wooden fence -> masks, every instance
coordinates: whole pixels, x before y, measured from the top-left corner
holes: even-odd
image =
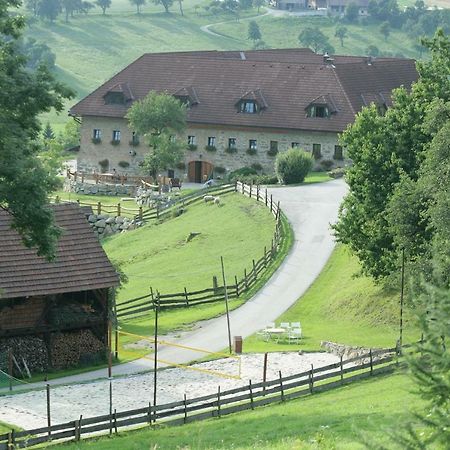
[[[176,425],[222,416],[266,405],[283,402],[303,396],[331,389],[363,378],[393,371],[399,362],[399,353],[396,348],[384,350],[371,351],[367,354],[343,361],[318,368],[311,366],[311,370],[283,377],[281,371],[276,379],[264,382],[252,383],[251,379],[248,385],[223,391],[218,387],[218,392],[194,398],[185,397],[180,401],[159,405],[150,405],[141,408],[118,412],[110,406],[110,414],[87,418],[80,415],[79,419],[64,423],[21,431],[14,431],[0,435],[0,450],[9,450],[34,446],[45,442],[71,439],[78,441],[82,436],[107,431],[111,434],[117,433],[119,429],[145,424],[151,425],[157,423]]]
[[[279,203],[274,202],[272,196],[268,195],[267,189],[262,190],[259,186],[255,187],[238,182],[233,185],[226,185],[207,193],[218,195],[230,192],[238,192],[265,203],[277,220],[275,230],[270,246],[264,248],[262,257],[258,261],[253,260],[250,269],[245,269],[242,279],[235,275],[233,282],[227,285],[227,293],[229,298],[236,298],[253,287],[261,277],[260,276],[277,256],[284,237],[280,218],[281,212]],[[214,279],[211,287],[194,291],[188,291],[186,286],[182,292],[162,294],[150,288],[150,293],[145,295],[122,302],[117,307],[117,319],[136,318],[144,315],[159,305],[160,309],[187,307],[211,303],[224,300],[225,296],[225,286],[218,286]],[[184,205],[199,201],[203,198],[198,196],[185,199]]]

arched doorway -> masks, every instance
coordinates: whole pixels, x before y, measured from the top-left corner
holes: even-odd
[[[211,176],[213,171],[213,166],[211,163],[204,161],[192,161],[188,163],[188,177],[190,182],[203,183],[208,180]]]

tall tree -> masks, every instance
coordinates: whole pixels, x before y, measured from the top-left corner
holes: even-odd
[[[389,36],[391,31],[391,27],[389,22],[387,20],[380,25],[380,31],[383,35],[386,41]]]
[[[344,16],[347,21],[351,23],[355,22],[358,18],[359,14],[359,8],[357,4],[352,2],[346,6]]]
[[[130,127],[140,135],[146,137],[151,149],[149,153],[145,156],[144,166],[151,175],[156,176],[160,170],[172,167],[179,162],[183,154],[185,147],[175,136],[184,130],[186,126],[186,106],[173,96],[163,93],[159,94],[152,90],[145,98],[134,103],[129,110],[126,116],[130,123]]]
[[[306,27],[299,33],[298,39],[301,45],[311,48],[314,52],[318,53],[320,51],[324,51],[325,47],[329,46],[329,40],[327,36],[325,36],[319,28]]]
[[[105,15],[106,11],[106,9],[110,8],[111,4],[111,0],[96,0],[95,3],[98,6],[102,9],[102,14]]]
[[[43,136],[45,140],[50,140],[55,138],[55,136],[52,128],[49,122],[47,122],[45,127],[43,131]]]
[[[393,96],[393,105],[383,116],[375,105],[365,109],[358,115],[354,123],[343,133],[342,140],[353,163],[348,171],[347,178],[350,190],[341,207],[338,222],[334,227],[338,240],[348,244],[361,261],[364,272],[378,279],[387,276],[397,269],[397,260],[400,250],[394,231],[389,225],[387,211],[397,185],[405,174],[414,181],[419,177],[419,171],[425,152],[433,138],[432,133],[422,125],[426,112],[438,98],[445,102],[450,101],[450,40],[440,30],[433,39],[423,43],[431,50],[431,60],[418,63],[417,67],[420,77],[409,92],[404,89],[397,89]],[[416,217],[417,224],[413,225],[422,231],[425,224],[421,223],[422,217]]]
[[[253,0],[253,4],[257,9],[258,15],[260,12],[260,8],[266,4],[266,1],[264,0]]]
[[[135,5],[136,7],[136,11],[138,15],[141,13],[141,7],[146,4],[146,0],[129,0],[131,4]]]
[[[56,175],[39,159],[37,143],[41,128],[38,116],[55,108],[60,112],[64,106],[63,99],[72,96],[71,92],[55,81],[43,65],[33,72],[26,69],[26,59],[18,53],[16,42],[25,26],[23,17],[16,12],[20,4],[18,0],[0,0],[0,83],[3,95],[0,96],[0,207],[10,212],[13,219],[13,225],[23,237],[24,243],[28,246],[36,246],[39,254],[53,257],[58,231],[53,223],[51,210],[48,206],[48,195],[57,185]]]
[[[253,20],[249,22],[248,29],[248,39],[252,40],[255,44],[256,42],[262,38],[259,27],[256,21]]]
[[[54,21],[61,11],[61,5],[59,0],[41,0],[38,5],[37,13],[39,17],[44,18],[52,22]]]
[[[173,5],[173,0],[152,0],[155,5],[161,5],[163,6],[166,13],[170,13],[169,12],[170,7]]]
[[[347,32],[348,32],[347,28],[344,26],[338,26],[336,29],[335,33],[335,37],[339,38],[341,45],[342,48],[344,45],[344,40],[347,36]]]

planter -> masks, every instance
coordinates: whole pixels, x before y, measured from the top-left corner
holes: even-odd
[[[278,153],[278,150],[269,150],[267,153],[267,155],[271,157],[275,157]]]
[[[226,153],[232,154],[237,153],[237,148],[235,147],[227,147],[225,150]]]
[[[193,144],[188,144],[187,149],[191,151],[196,151],[197,149],[197,145]]]
[[[92,138],[91,141],[93,144],[100,144],[102,142],[101,139],[102,138]]]
[[[250,155],[256,155],[257,153],[257,149],[252,148],[248,148],[246,151],[247,154]]]
[[[215,152],[217,150],[216,146],[212,146],[209,145],[205,146],[205,150],[209,152]]]
[[[111,145],[116,146],[118,146],[120,143],[120,141],[118,140],[111,140]]]

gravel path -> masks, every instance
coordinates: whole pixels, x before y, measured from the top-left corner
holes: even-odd
[[[163,370],[158,373],[158,403],[162,404],[183,399],[184,393],[189,398],[215,393],[219,385],[222,391],[248,384],[249,379],[255,383],[262,381],[263,363],[263,354],[249,354],[241,356],[241,380],[220,377],[192,370],[174,369]],[[51,391],[51,412],[53,424],[75,420],[82,414],[85,418],[109,413],[109,380],[104,380],[83,384],[53,387]],[[28,429],[36,427],[46,426],[46,390],[41,390],[0,397],[0,420]],[[147,406],[149,401],[153,401],[153,373],[135,375],[113,380],[113,407],[119,411]],[[279,370],[286,376],[310,369],[311,365],[319,367],[338,362],[339,357],[326,353],[306,353],[301,355],[296,352],[283,353],[270,353],[268,357],[268,365],[267,380],[277,379]],[[236,359],[224,359],[198,364],[193,367],[218,371],[234,375],[238,374],[238,363]]]

